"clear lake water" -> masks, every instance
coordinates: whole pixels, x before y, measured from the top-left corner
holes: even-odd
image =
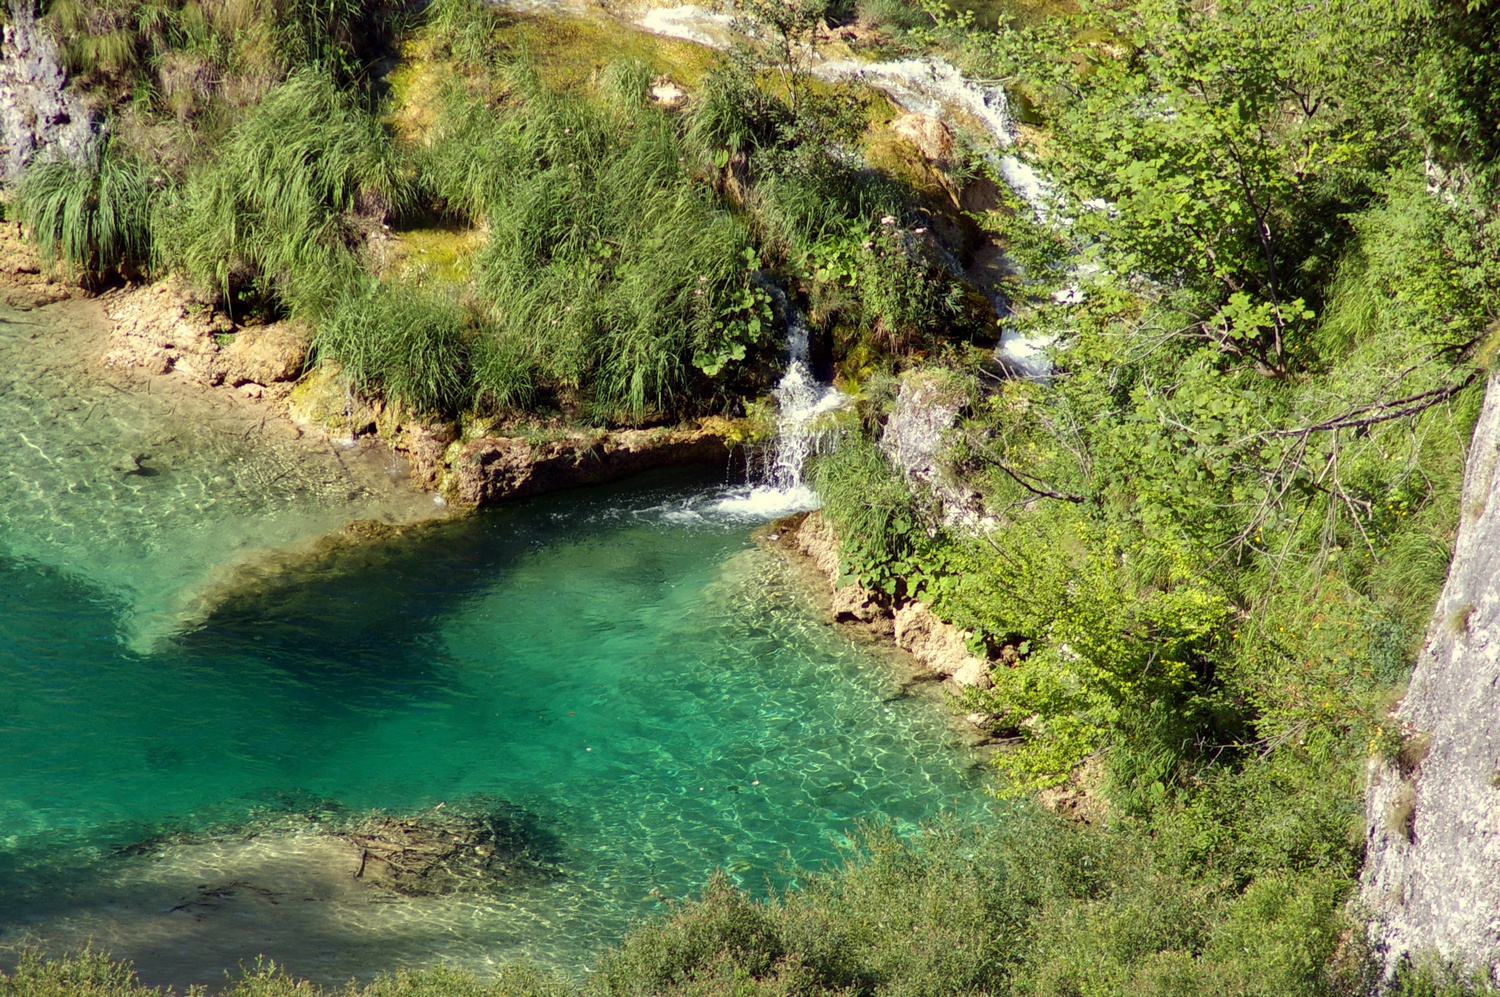
[[[857,821],[890,820],[906,831],[942,814],[976,816],[989,808],[984,769],[955,732],[943,702],[904,686],[897,670],[822,621],[794,570],[752,541],[755,517],[724,513],[717,482],[664,476],[532,501],[433,526],[235,600],[191,628],[140,641],[141,602],[164,606],[230,556],[297,531],[335,528],[363,498],[341,484],[281,490],[250,474],[216,472],[226,458],[133,389],[100,387],[79,375],[70,391],[42,389],[61,375],[14,373],[36,359],[35,341],[14,316],[0,326],[0,428],[0,966],[30,944],[56,954],[89,944],[134,961],[147,983],[218,986],[260,957],[327,984],[408,966],[450,963],[482,973],[515,958],[575,974],[633,922],[697,891],[716,868],[757,893],[795,883],[798,870],[837,862]],[[358,885],[345,853],[311,829],[325,813],[412,813],[469,799],[497,799],[525,814],[557,873],[492,893],[410,898]]]

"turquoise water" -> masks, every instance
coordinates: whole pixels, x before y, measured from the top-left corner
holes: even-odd
[[[224,609],[196,629],[141,650],[126,626],[139,601],[130,572],[157,586],[151,552],[98,546],[100,559],[36,556],[52,549],[34,526],[47,517],[77,520],[68,551],[89,549],[87,509],[76,496],[40,517],[41,483],[0,508],[0,963],[30,943],[57,953],[92,942],[136,963],[148,983],[223,983],[225,971],[265,955],[297,974],[333,983],[404,965],[457,964],[481,971],[516,957],[575,972],[632,922],[697,889],[716,868],[756,891],[796,881],[794,869],[834,862],[856,820],[889,819],[908,829],[943,812],[984,810],[983,772],[960,743],[941,702],[908,693],[891,667],[822,622],[787,566],[752,542],[752,521],[707,513],[711,483],[659,479],[543,500],[437,526]],[[342,847],[313,832],[318,813],[379,809],[405,813],[478,795],[502,799],[527,813],[558,874],[489,894],[407,899],[358,884]],[[211,504],[197,512],[206,549],[217,557],[231,525],[255,519],[247,499],[218,523]],[[134,517],[102,516],[153,536],[153,501],[141,501]],[[164,574],[179,572],[193,533],[175,535]],[[0,394],[0,448],[23,446],[2,430],[21,418]],[[12,477],[29,466],[12,452],[0,452]],[[24,414],[38,433],[51,423],[31,407]],[[158,478],[126,483],[146,491]]]

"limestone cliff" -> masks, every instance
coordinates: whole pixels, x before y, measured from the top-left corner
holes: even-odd
[[[1462,512],[1451,568],[1407,693],[1397,713],[1404,738],[1398,758],[1372,758],[1367,802],[1368,846],[1361,898],[1372,914],[1371,937],[1390,972],[1405,957],[1433,953],[1473,965],[1500,966],[1500,577],[1500,496],[1495,493],[1500,452],[1500,376],[1492,376],[1470,450],[1463,489]]]
[[[0,182],[18,179],[28,164],[42,155],[57,154],[78,163],[93,153],[101,136],[99,125],[78,95],[65,87],[66,79],[54,42],[37,22],[31,0],[9,0],[9,23],[3,28],[3,44],[0,48],[0,167]]]

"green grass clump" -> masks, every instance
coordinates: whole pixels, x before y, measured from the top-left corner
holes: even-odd
[[[374,224],[409,203],[411,183],[392,140],[373,115],[323,72],[301,70],[267,96],[229,135],[213,161],[191,174],[165,212],[156,244],[163,260],[207,288],[217,290],[231,305],[237,296],[275,297],[296,313],[315,314],[362,270],[359,220]]]
[[[338,298],[318,326],[313,343],[317,359],[336,363],[353,390],[372,396],[384,394],[420,411],[435,410],[452,411],[466,407],[474,400],[469,335],[464,314],[455,303],[422,291],[371,281],[367,286],[353,285]]]
[[[506,349],[530,356],[542,378],[558,387],[581,392],[601,411],[633,418],[680,409],[707,371],[715,372],[768,339],[768,307],[749,279],[760,266],[744,225],[714,204],[711,192],[693,180],[679,131],[669,114],[647,105],[648,75],[643,65],[627,63],[609,69],[592,95],[552,92],[525,68],[514,70],[507,104],[497,116],[463,104],[444,114],[424,168],[424,181],[452,212],[489,219],[489,240],[474,261],[476,292]]]
[[[29,230],[45,260],[62,263],[88,274],[146,262],[151,244],[150,218],[155,185],[148,170],[138,161],[107,155],[79,165],[57,158],[32,164],[15,190],[16,218]]]

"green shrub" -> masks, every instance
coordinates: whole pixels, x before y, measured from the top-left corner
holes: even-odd
[[[834,526],[839,537],[841,558],[840,583],[857,579],[873,591],[895,599],[915,594],[920,568],[919,554],[927,550],[924,522],[915,495],[876,442],[861,434],[850,434],[833,451],[815,459],[811,478],[823,505],[823,513]]]
[[[130,964],[113,962],[106,954],[88,948],[73,957],[53,960],[44,959],[38,951],[29,950],[22,953],[17,969],[13,975],[0,974],[0,994],[4,997],[162,997],[162,991],[142,986]]]

